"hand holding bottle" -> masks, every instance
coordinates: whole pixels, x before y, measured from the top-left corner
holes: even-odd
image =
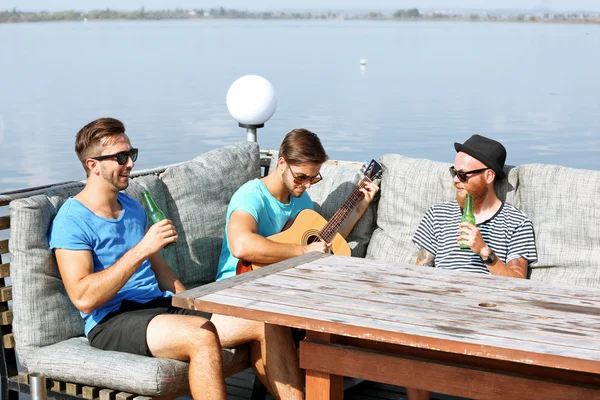
[[[459,235],[457,240],[461,248],[471,249],[475,253],[481,255],[481,253],[486,246],[485,242],[478,227],[474,224],[467,222],[461,222],[459,226],[458,233]]]
[[[150,195],[148,191],[143,191],[143,197],[144,201],[148,214],[149,222],[151,225],[155,225],[159,222],[165,220],[166,218],[165,214],[160,210]],[[170,241],[163,247],[167,248],[172,247],[176,243],[177,239],[177,234],[173,225],[171,221],[169,221],[175,236],[175,240]]]
[[[139,244],[140,250],[147,256],[153,255],[165,247],[172,245],[177,241],[178,237],[175,227],[170,220],[164,219],[156,223],[151,226],[150,227]]]

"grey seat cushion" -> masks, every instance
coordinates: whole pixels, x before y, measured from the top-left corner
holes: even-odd
[[[530,164],[519,166],[519,186],[517,192],[517,204],[532,220],[536,237],[538,256],[538,263],[532,266],[530,279],[596,287],[600,287],[600,269],[598,265],[597,256],[600,250],[600,171],[576,169],[553,165]]]
[[[426,159],[416,159],[394,154],[388,154],[381,157],[380,162],[383,168],[383,173],[381,185],[381,195],[377,211],[377,227],[374,232],[367,250],[366,258],[404,262],[414,264],[418,251],[411,239],[428,208],[435,203],[450,201],[455,198],[455,191],[451,177],[448,170],[451,164],[433,161]],[[518,185],[517,167],[508,166],[504,169],[507,174],[507,179],[496,182],[495,189],[499,198],[513,204],[515,197],[514,193]]]
[[[29,371],[42,373],[51,378],[63,381],[99,387],[107,387],[116,390],[149,396],[154,396],[171,394],[189,390],[188,379],[189,364],[181,361],[148,357],[118,352],[100,350],[90,346],[86,338],[78,337],[34,350],[30,353],[28,367]],[[227,375],[242,370],[248,366],[248,346],[241,346],[235,349],[224,350],[223,354],[224,370]]]
[[[18,355],[22,364],[28,366],[29,353],[36,348],[53,344],[74,337],[83,335],[83,320],[68,298],[61,280],[55,258],[49,250],[48,239],[48,232],[52,221],[59,209],[67,198],[78,193],[83,188],[83,184],[50,190],[46,194],[12,201],[9,209],[11,220],[10,242],[11,262],[11,275],[13,287],[13,327]],[[155,175],[136,178],[125,193],[139,199],[144,188],[152,192],[159,207],[165,207],[162,185]]]
[[[224,230],[226,211],[230,200],[237,189],[249,180],[260,177],[260,157],[258,144],[250,142],[241,142],[236,144],[205,153],[184,164],[168,168],[160,177],[166,188],[167,216],[172,219],[178,229],[178,242],[175,246],[177,257],[177,265],[186,267],[176,269],[178,277],[189,288],[215,281]]]

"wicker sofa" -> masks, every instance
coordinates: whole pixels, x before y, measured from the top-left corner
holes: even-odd
[[[38,195],[12,201],[9,206],[11,223],[10,240],[14,338],[19,361],[31,372],[42,373],[55,380],[151,397],[178,395],[189,391],[187,379],[188,364],[180,361],[154,358],[100,350],[91,347],[83,334],[83,320],[67,296],[52,253],[48,249],[48,229],[59,208],[67,198],[79,192],[84,184],[71,184],[61,187],[55,187]],[[174,222],[178,228],[179,239],[177,245],[163,251],[163,256],[174,269],[183,283],[189,288],[214,281],[224,226],[224,218],[229,199],[238,187],[261,174],[259,147],[252,143],[241,143],[204,154],[188,162],[167,168],[163,172],[134,177],[126,193],[140,201],[143,190],[148,190],[159,206]],[[224,372],[228,376],[250,366],[247,345],[233,349],[224,350]]]
[[[515,167],[511,166],[504,167],[508,178],[498,182],[495,189],[499,197],[524,211],[533,221],[539,261],[531,267],[530,279],[549,282],[596,287],[600,287],[600,266],[594,256],[600,249],[600,171],[574,169],[556,165],[527,164]],[[380,162],[384,170],[381,185],[381,196],[377,209],[377,226],[372,235],[366,254],[366,258],[393,260],[414,263],[418,249],[410,241],[421,219],[431,204],[453,199],[454,191],[448,170],[451,164],[390,154],[382,156]]]
[[[66,199],[81,190],[82,183],[65,187],[55,187],[35,196],[14,200],[10,204],[11,231],[10,236],[11,267],[13,284],[14,337],[20,362],[31,372],[41,372],[54,379],[149,396],[167,396],[187,391],[187,364],[183,362],[102,351],[90,347],[83,334],[83,321],[65,293],[54,258],[48,249],[47,232],[53,217]],[[134,178],[126,193],[140,200],[143,189],[149,190],[158,204],[178,227],[179,241],[175,248],[163,250],[163,255],[188,289],[214,281],[222,239],[227,205],[234,191],[245,182],[261,175],[261,155],[255,143],[242,142],[203,154],[188,162],[167,168],[163,171]],[[600,172],[579,170],[551,165],[525,165],[506,168],[508,178],[498,183],[496,189],[500,197],[520,208],[532,218],[538,242],[539,262],[532,270],[530,279],[600,287],[600,273],[593,256],[600,247]],[[410,238],[430,204],[454,198],[448,169],[450,164],[389,154],[381,157],[380,162],[383,168],[380,195],[371,205],[348,238],[354,256],[414,263],[417,251]],[[355,188],[362,176],[358,169],[340,165],[325,164],[321,171],[325,180],[309,189],[318,211],[328,218],[337,210]],[[225,349],[226,374],[234,373],[248,366],[247,348]],[[271,165],[277,160],[275,152]]]

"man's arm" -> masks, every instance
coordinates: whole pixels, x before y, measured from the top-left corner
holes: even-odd
[[[344,238],[348,237],[355,225],[365,212],[370,204],[373,200],[375,196],[379,189],[377,185],[372,182],[367,182],[364,187],[359,190],[363,195],[362,199],[358,203],[340,227],[339,232]]]
[[[149,257],[150,263],[159,285],[159,288],[164,291],[167,290],[177,294],[185,291],[185,287],[180,281],[173,270],[162,257],[159,252]]]
[[[252,215],[245,211],[237,210],[231,214],[228,225],[228,237],[231,254],[235,257],[250,262],[269,264],[277,262],[313,251],[319,251],[324,252],[329,250],[330,245],[322,242],[316,242],[306,246],[280,243],[265,238],[258,234],[258,224]]]
[[[505,264],[498,258],[496,256],[496,261],[491,264],[486,264],[488,269],[493,275],[513,277],[520,278],[527,278],[528,261],[522,257],[520,258],[514,259]],[[492,251],[488,246],[486,251],[485,249],[481,255],[482,259],[488,259],[489,255]]]
[[[466,222],[461,223],[458,231],[459,235],[457,241],[468,245],[474,253],[478,254],[484,261],[488,259],[492,251],[483,239],[477,226]],[[495,275],[522,278],[526,278],[527,274],[528,262],[525,258],[519,258],[512,260],[505,265],[499,258],[495,257],[495,262],[486,265],[491,274]]]
[[[79,311],[88,314],[112,299],[127,282],[141,265],[143,261],[151,255],[157,253],[163,246],[176,240],[177,236],[173,236],[174,228],[170,220],[164,220],[152,226],[141,241],[127,252],[111,266],[101,271],[94,272],[92,252],[88,250],[71,250],[56,248],[55,253],[60,273],[69,297]]]
[[[416,265],[433,267],[435,266],[434,262],[435,256],[423,248],[420,248],[419,252],[418,253],[417,258],[415,263]]]

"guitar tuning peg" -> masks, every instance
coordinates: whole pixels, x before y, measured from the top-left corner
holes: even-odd
[[[360,170],[362,173],[366,172],[367,168],[369,164],[369,161],[364,161],[360,169]]]

